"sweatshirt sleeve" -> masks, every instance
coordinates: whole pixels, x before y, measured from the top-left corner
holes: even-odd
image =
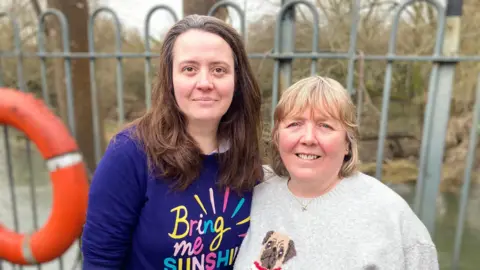
[[[417,244],[404,250],[406,263],[406,270],[415,270],[419,269],[430,270],[438,270],[439,266],[436,249],[434,245],[422,244]]]
[[[401,216],[402,220],[402,233],[403,237],[402,241],[404,246],[405,266],[405,270],[415,270],[419,269],[426,270],[438,270],[439,268],[438,256],[436,246],[432,240],[429,232],[426,227],[409,206],[405,203]]]
[[[146,178],[146,160],[139,150],[137,144],[131,139],[125,135],[117,135],[108,146],[106,152],[96,168],[90,188],[86,221],[82,237],[82,250],[84,262],[83,270],[104,269],[118,269],[122,268],[127,252],[131,245],[130,241],[138,219],[139,214],[145,200]]]

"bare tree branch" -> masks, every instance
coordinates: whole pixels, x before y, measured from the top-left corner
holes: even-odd
[[[39,17],[41,15],[42,11],[39,3],[38,0],[30,0],[30,2],[34,10],[37,17]]]

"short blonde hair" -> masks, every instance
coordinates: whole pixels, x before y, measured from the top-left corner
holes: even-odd
[[[302,79],[294,84],[284,91],[274,113],[274,126],[272,131],[271,162],[272,168],[277,175],[284,176],[290,176],[281,159],[278,149],[278,140],[279,126],[282,121],[288,117],[302,113],[307,109],[321,112],[327,116],[340,122],[347,133],[347,139],[349,146],[349,154],[345,158],[339,173],[339,177],[342,178],[352,175],[357,169],[359,157],[358,156],[358,128],[356,122],[356,109],[346,89],[337,81],[327,77],[313,76]]]

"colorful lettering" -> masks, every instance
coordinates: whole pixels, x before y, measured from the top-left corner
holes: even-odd
[[[199,262],[198,256],[192,258],[192,270],[203,270],[205,269],[204,266],[205,255],[203,253],[200,257],[201,262],[200,260]]]
[[[176,215],[175,224],[174,228],[172,233],[169,233],[169,236],[175,239],[179,239],[183,238],[188,235],[189,229],[189,223],[187,222],[188,212],[188,211],[185,206],[179,206],[172,209],[171,212],[177,211]],[[182,234],[178,235],[178,227],[180,223],[184,223],[186,225],[186,229],[185,230]],[[183,210],[184,212],[185,213],[181,216],[180,212]]]
[[[201,231],[201,230],[203,214],[200,214],[200,220],[198,221],[197,232],[201,235],[205,234]],[[192,229],[193,231],[193,228]]]
[[[222,250],[217,252],[210,252],[208,255],[202,254],[198,256],[190,256],[178,258],[166,258],[164,261],[164,270],[210,270],[219,269],[224,267],[233,265],[234,260],[239,247],[234,247],[236,248]]]
[[[211,233],[215,232],[213,220],[208,220],[204,222],[204,225],[203,234],[206,234],[208,231],[208,227],[210,227],[210,233]]]
[[[205,204],[197,194],[193,196],[200,208],[195,208],[199,218],[195,219],[189,216],[189,212],[185,205],[181,205],[173,208],[169,211],[175,215],[175,219],[172,231],[168,234],[171,238],[176,240],[173,246],[173,257],[164,259],[164,270],[213,270],[233,265],[239,247],[232,248],[230,246],[225,249],[220,250],[225,233],[233,228],[227,227],[223,216],[230,218],[236,218],[244,204],[245,200],[240,200],[235,207],[233,213],[226,213],[229,194],[228,188],[223,199],[223,207],[216,209],[216,204],[212,188],[210,191],[210,204]],[[238,217],[234,224],[238,226],[246,223],[250,221],[250,217]],[[212,239],[211,243],[204,243],[205,239]],[[203,235],[212,234],[211,237],[204,238]],[[234,237],[242,237],[237,232]],[[210,206],[211,209],[204,208]]]
[[[189,236],[192,236],[193,229],[195,224],[199,223],[198,222],[197,220],[190,220],[190,227],[191,229],[189,231]]]
[[[206,260],[207,264],[205,268],[207,269],[205,270],[211,270],[215,269],[215,264],[216,254],[212,252],[207,255]]]
[[[226,256],[222,257],[222,251],[219,251],[218,254],[217,265],[216,263],[217,268],[221,268],[220,267],[223,262],[225,264],[222,266],[228,266],[229,256],[229,250],[227,250],[225,251],[225,255]]]
[[[224,228],[224,220],[222,216],[218,217],[215,223],[215,231],[217,234],[217,235],[213,240],[210,246],[210,251],[216,251],[219,247],[223,238],[223,234],[232,228]]]
[[[234,260],[234,258],[236,254],[236,249],[232,249],[234,248],[230,249],[230,254],[229,259],[230,257],[229,261],[229,265],[232,265]]]
[[[203,248],[202,238],[199,236],[198,236],[195,241],[194,243],[193,250],[193,254],[196,255],[197,255],[202,252]]]
[[[164,270],[177,270],[176,265],[175,267],[176,262],[174,258],[169,257],[164,260],[164,266],[165,266]]]

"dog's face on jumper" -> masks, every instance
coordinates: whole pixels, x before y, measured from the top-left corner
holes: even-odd
[[[262,243],[262,247],[260,257],[260,264],[262,267],[270,270],[275,269],[280,269],[281,266],[296,255],[296,252],[294,242],[287,236],[283,234],[272,231],[268,231]]]

